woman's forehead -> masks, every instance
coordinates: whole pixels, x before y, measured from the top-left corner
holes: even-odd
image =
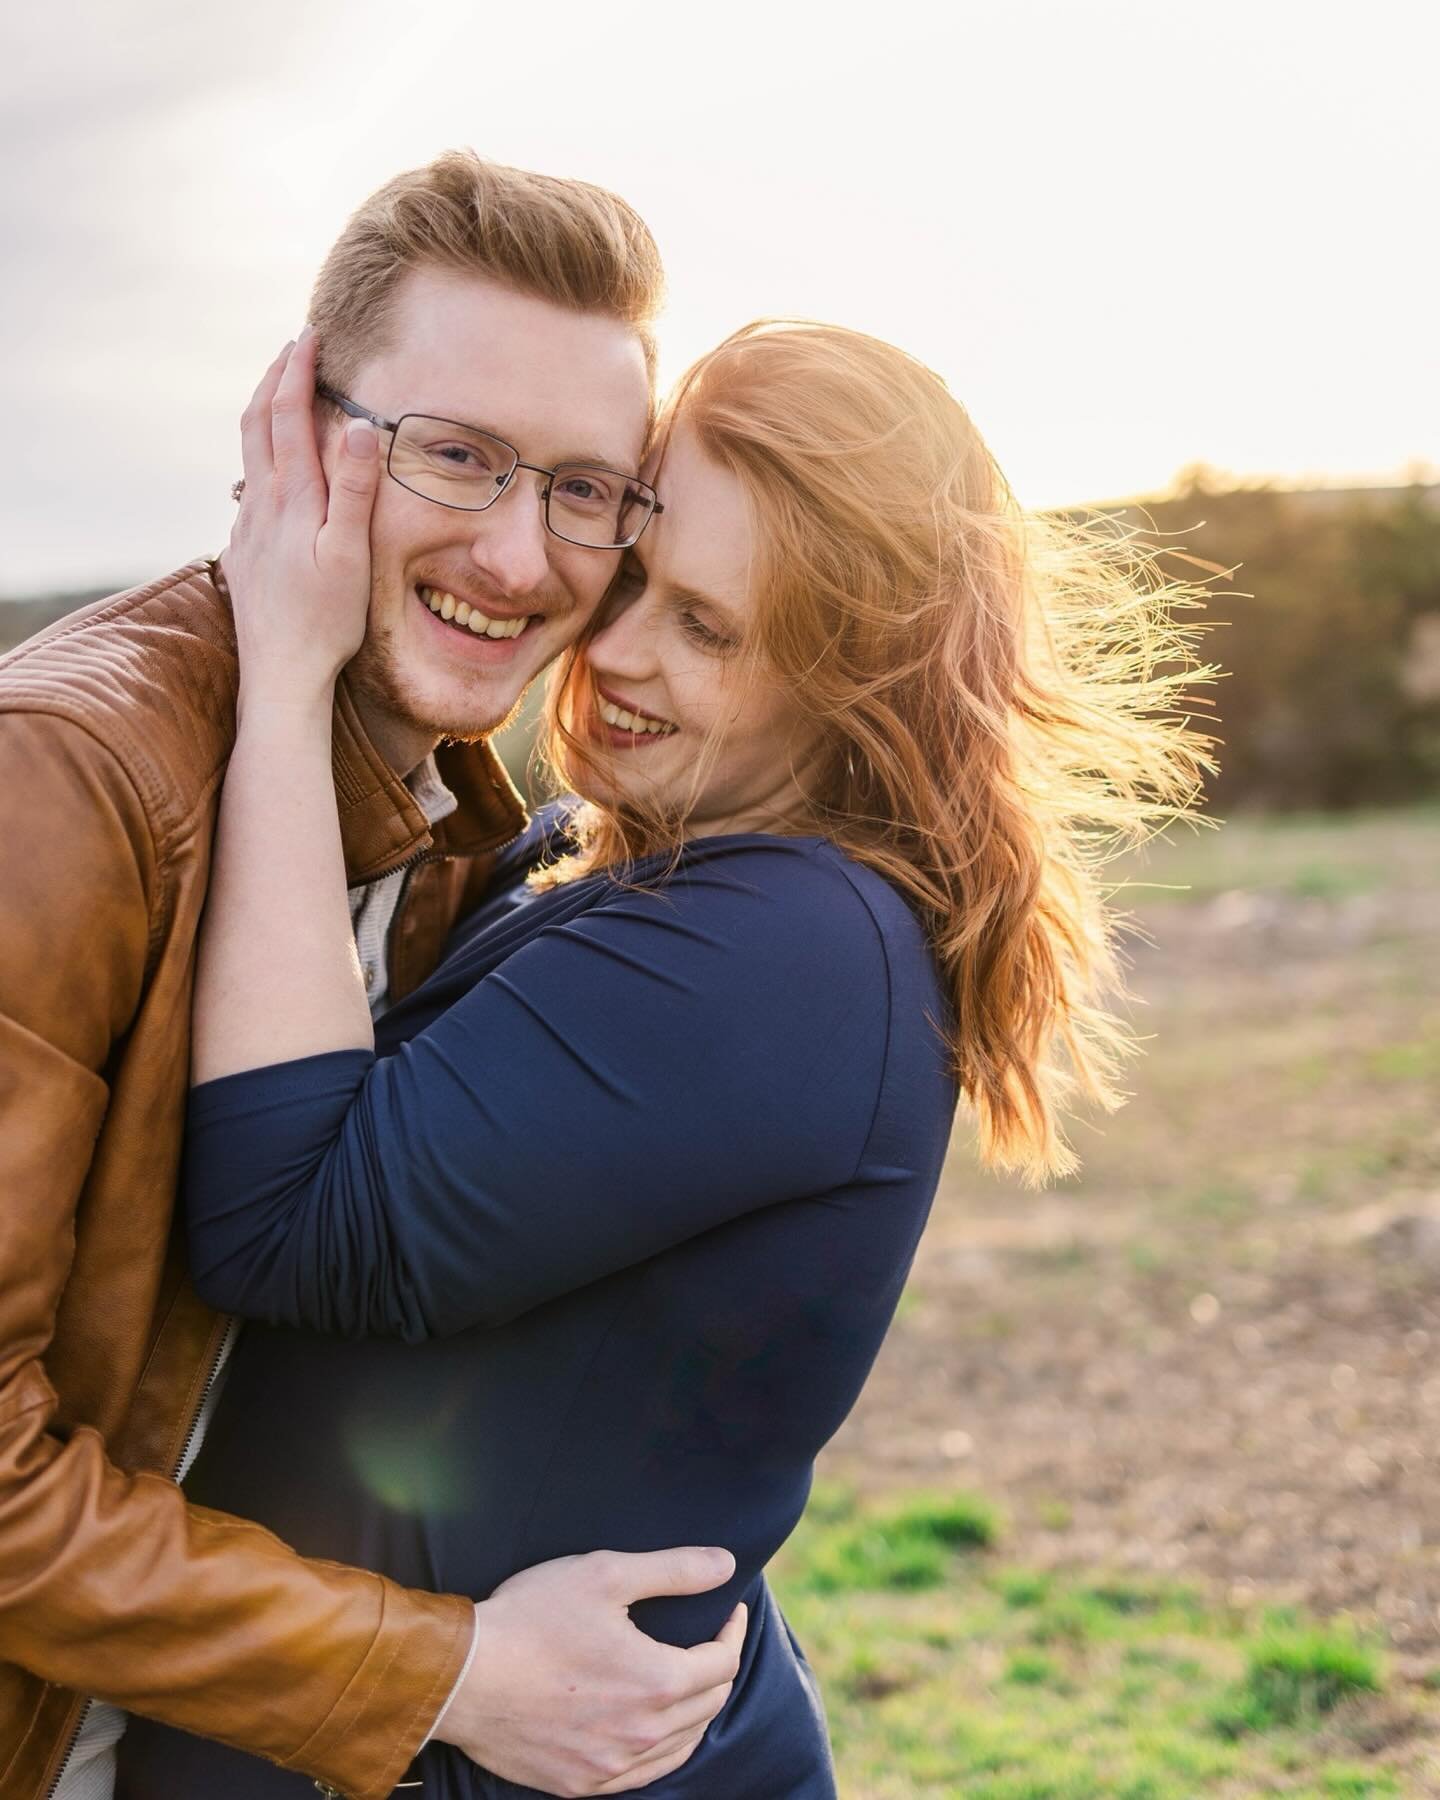
[[[681,419],[669,433],[653,477],[665,510],[648,528],[642,547],[647,567],[662,564],[664,579],[734,603],[742,601],[748,589],[754,531],[748,500],[739,477],[704,453],[696,437]]]

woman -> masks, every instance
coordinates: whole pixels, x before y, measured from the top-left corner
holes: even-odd
[[[717,1542],[736,1554],[729,1588],[634,1609],[642,1628],[677,1644],[712,1637],[738,1599],[750,1608],[744,1659],[730,1700],[690,1760],[645,1791],[730,1800],[834,1794],[819,1696],[761,1573],[804,1509],[814,1458],[852,1406],[891,1319],[938,1181],[958,1091],[973,1103],[984,1160],[1038,1177],[1073,1166],[1056,1115],[1071,1087],[1112,1105],[1111,1065],[1124,1037],[1098,1000],[1113,974],[1096,866],[1104,846],[1189,803],[1202,759],[1153,663],[1182,647],[1158,595],[1091,544],[1020,514],[969,420],[935,375],[887,345],[834,327],[776,323],[740,331],[690,371],[662,420],[653,466],[665,501],[594,626],[556,673],[550,701],[550,757],[583,806],[547,812],[513,848],[432,980],[372,1028],[351,952],[329,772],[329,689],[364,627],[358,596],[306,615],[238,594],[243,710],[199,975],[187,1201],[198,1283],[214,1304],[252,1319],[189,1491],[269,1524],[294,1543],[431,1587],[483,1595],[516,1569],[573,1551]],[[142,1725],[131,1747],[130,1793],[280,1796],[308,1784],[219,1748]],[[243,859],[224,855],[257,805],[293,890],[258,917]],[[417,1764],[426,1797],[519,1794],[438,1744]],[[281,1004],[247,993],[244,970],[289,948],[294,987]],[[279,756],[297,805],[286,846],[257,768]]]

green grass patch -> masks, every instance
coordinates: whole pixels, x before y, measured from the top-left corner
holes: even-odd
[[[1046,1572],[1022,1569],[998,1571],[992,1578],[992,1584],[1009,1606],[1016,1608],[1037,1606],[1049,1597],[1053,1586],[1053,1578]]]
[[[1020,1650],[1011,1653],[1005,1669],[1004,1678],[1007,1682],[1027,1686],[1046,1686],[1057,1687],[1063,1684],[1058,1666],[1051,1657],[1035,1651]]]
[[[1325,1724],[1342,1700],[1361,1724],[1384,1679],[1376,1654],[1351,1633],[1316,1624],[1293,1608],[1237,1611],[1191,1586],[1100,1571],[1090,1574],[993,1563],[991,1553],[1003,1537],[994,1509],[973,1495],[926,1493],[881,1503],[859,1501],[851,1491],[826,1486],[772,1572],[777,1596],[822,1682],[845,1800],[949,1800],[1184,1800],[1283,1795],[1289,1800],[1344,1800],[1400,1792],[1377,1758],[1336,1760],[1336,1733]]]
[[[1216,1729],[1224,1736],[1235,1737],[1249,1731],[1266,1731],[1319,1719],[1346,1698],[1361,1693],[1378,1693],[1383,1685],[1379,1663],[1374,1652],[1346,1633],[1314,1627],[1271,1633],[1249,1648],[1244,1678],[1213,1714]]]
[[[1320,1771],[1320,1791],[1327,1800],[1380,1800],[1384,1796],[1398,1795],[1401,1791],[1395,1778],[1382,1770],[1378,1771],[1357,1765],[1332,1764]]]
[[[1366,1059],[1367,1072],[1386,1081],[1440,1081],[1440,1039],[1427,1039],[1416,1042],[1388,1045],[1371,1052]]]
[[[811,1532],[802,1538],[795,1579],[819,1593],[925,1589],[944,1582],[955,1550],[989,1547],[999,1533],[997,1510],[984,1499],[965,1493],[923,1493],[888,1507],[862,1511],[839,1493],[821,1495],[821,1509]]]
[[[1109,1612],[1123,1615],[1154,1614],[1164,1611],[1198,1614],[1201,1608],[1200,1599],[1191,1588],[1176,1584],[1113,1578],[1102,1578],[1081,1582],[1079,1591],[1088,1602]]]

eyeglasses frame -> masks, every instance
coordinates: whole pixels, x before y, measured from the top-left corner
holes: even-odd
[[[408,492],[448,509],[475,512],[488,510],[508,490],[518,469],[524,469],[547,476],[543,513],[546,529],[561,541],[580,547],[601,550],[626,549],[635,544],[653,518],[665,510],[653,486],[641,479],[601,465],[574,464],[575,469],[594,467],[598,473],[610,474],[652,495],[653,505],[632,537],[619,544],[597,545],[570,538],[555,529],[550,520],[550,484],[561,471],[523,461],[514,446],[487,429],[441,416],[418,412],[403,413],[397,420],[388,420],[325,385],[317,384],[316,396],[332,403],[349,417],[363,420],[392,435],[386,459],[386,473]],[[409,417],[425,418],[485,437],[504,448],[513,458],[512,468],[502,477],[496,477],[496,493],[480,507],[468,507],[436,499],[411,487],[392,471],[391,460],[398,430]]]

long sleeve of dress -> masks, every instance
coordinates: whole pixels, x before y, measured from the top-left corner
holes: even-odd
[[[863,1158],[883,1079],[891,1001],[883,934],[841,857],[826,846],[777,839],[683,867],[657,890],[608,887],[597,904],[541,929],[392,1056],[341,1051],[222,1078],[192,1094],[185,1188],[193,1268],[202,1295],[226,1312],[338,1334],[423,1338],[501,1322],[761,1207],[846,1185]]]

